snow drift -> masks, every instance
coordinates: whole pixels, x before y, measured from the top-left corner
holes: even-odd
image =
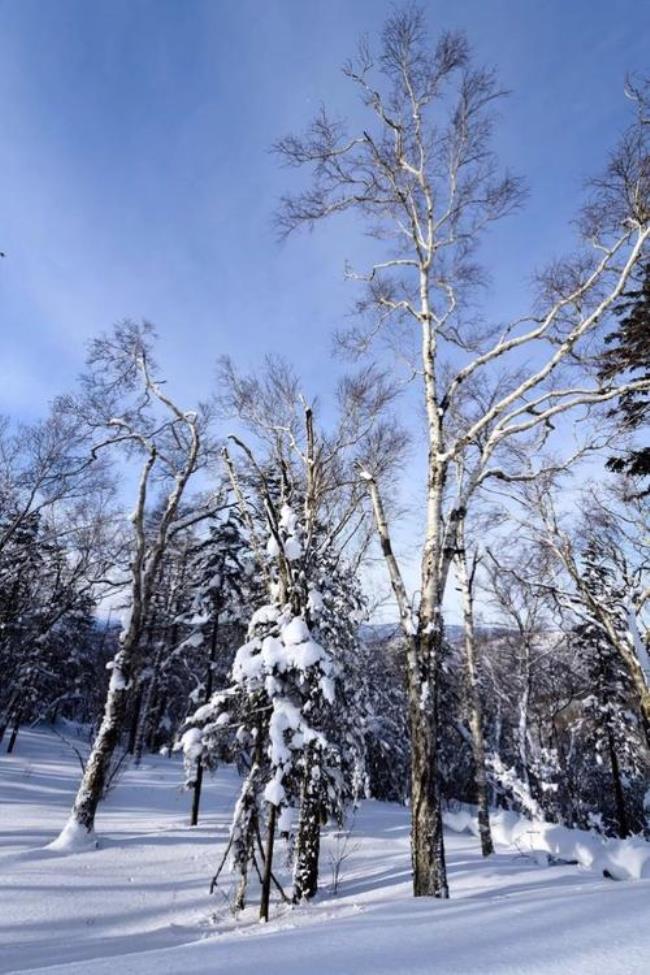
[[[531,820],[511,811],[498,810],[490,812],[490,821],[494,842],[513,847],[535,858],[551,857],[558,860],[577,864],[584,869],[618,880],[637,880],[650,878],[650,843],[639,837],[623,839],[609,839],[596,833],[537,820]],[[479,833],[476,811],[465,807],[455,811],[448,811],[443,814],[444,825],[456,832],[470,832],[478,837]]]

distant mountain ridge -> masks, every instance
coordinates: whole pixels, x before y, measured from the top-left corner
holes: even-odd
[[[361,625],[360,630],[362,638],[366,640],[381,639],[388,639],[395,635],[399,635],[399,628],[400,624],[396,621],[395,623],[365,623]],[[445,627],[445,634],[447,638],[453,641],[460,639],[463,634],[463,627],[457,624],[450,624]],[[493,627],[479,627],[476,628],[478,632],[492,631]]]
[[[360,628],[361,637],[365,640],[382,640],[389,639],[395,635],[399,635],[399,622],[390,623],[363,623]],[[485,636],[503,634],[509,631],[507,627],[490,624],[483,625],[477,624],[474,631],[479,635]],[[464,631],[461,624],[446,624],[445,629],[445,636],[451,643],[455,643],[463,638]]]

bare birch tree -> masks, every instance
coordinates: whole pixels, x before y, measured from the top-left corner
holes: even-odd
[[[481,581],[484,596],[506,630],[500,640],[507,660],[507,684],[499,690],[507,695],[507,704],[514,714],[514,751],[516,780],[508,775],[500,756],[495,757],[498,767],[492,769],[494,777],[509,779],[510,792],[514,790],[520,805],[527,813],[541,817],[545,814],[542,805],[543,789],[539,780],[542,764],[539,737],[533,734],[533,703],[549,660],[563,641],[552,629],[552,613],[553,603],[550,593],[556,575],[543,548],[532,544],[528,546],[511,546],[507,556],[498,556],[488,547]]]
[[[541,279],[535,310],[493,330],[474,328],[467,313],[467,297],[480,277],[475,261],[476,250],[488,228],[522,203],[520,180],[500,170],[491,147],[493,107],[502,94],[493,72],[474,67],[465,37],[446,33],[431,47],[420,10],[409,8],[390,17],[383,28],[379,56],[374,59],[366,42],[343,70],[359,92],[368,122],[353,133],[322,109],[304,137],[288,136],[277,143],[277,151],[290,166],[310,166],[314,180],[306,190],[284,198],[279,213],[280,232],[287,234],[338,213],[355,212],[386,247],[386,256],[363,274],[351,275],[368,286],[359,310],[371,313],[369,326],[356,327],[342,337],[347,348],[358,355],[383,336],[399,362],[412,339],[417,351],[409,364],[421,385],[426,417],[426,526],[421,548],[419,607],[414,611],[392,543],[377,476],[364,472],[407,646],[412,754],[412,851],[414,895],[448,896],[437,767],[439,665],[443,643],[442,603],[456,547],[458,525],[473,495],[490,477],[511,480],[534,477],[533,465],[502,464],[502,448],[529,436],[527,455],[534,458],[553,434],[555,419],[570,410],[588,411],[644,383],[602,384],[578,367],[646,249],[650,228],[648,131],[637,121],[625,134],[602,176],[594,182],[580,221],[582,241],[577,255],[553,266]],[[501,391],[459,428],[456,406],[467,383],[478,380]],[[449,492],[449,474],[461,457],[465,476],[460,490]]]
[[[204,427],[203,419],[198,412],[181,410],[166,392],[162,380],[155,378],[156,368],[151,355],[152,328],[127,322],[116,327],[113,333],[92,343],[88,361],[89,369],[82,379],[82,393],[76,398],[69,397],[63,404],[69,412],[81,418],[96,438],[91,449],[92,457],[105,449],[120,447],[141,463],[135,505],[129,519],[132,526],[133,540],[128,587],[128,610],[124,619],[117,652],[111,664],[111,675],[103,717],[87,762],[68,823],[53,846],[64,849],[88,839],[94,830],[95,814],[104,791],[113,756],[124,727],[127,710],[127,693],[137,673],[141,638],[150,607],[159,566],[170,537],[183,526],[177,519],[180,504],[190,479],[200,465]],[[155,486],[163,493],[163,499],[155,525],[147,524],[148,505]]]
[[[52,406],[47,417],[30,425],[24,424],[13,425],[7,417],[0,417],[0,554],[30,518],[45,515],[82,503],[91,495],[102,496],[110,492],[110,475],[105,463],[89,459],[87,448],[87,431],[77,417],[71,416],[58,400]]]

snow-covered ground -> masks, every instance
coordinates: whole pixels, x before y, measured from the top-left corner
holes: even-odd
[[[188,796],[180,790],[180,764],[176,759],[148,758],[141,769],[126,772],[102,809],[98,823],[100,846],[94,851],[64,855],[44,850],[66,819],[80,769],[72,749],[50,732],[21,732],[15,756],[0,755],[0,972],[64,972],[70,975],[213,975],[444,975],[646,975],[650,970],[650,926],[647,922],[650,881],[613,882],[570,866],[542,866],[506,847],[486,862],[481,859],[475,837],[450,832],[447,843],[452,900],[444,903],[410,898],[407,810],[393,805],[365,802],[355,819],[337,896],[329,889],[334,836],[325,839],[323,854],[323,890],[314,904],[298,909],[275,907],[274,921],[261,927],[252,911],[235,923],[229,911],[227,889],[210,897],[207,887],[227,834],[236,780],[231,770],[225,769],[206,785],[203,825],[187,828]]]

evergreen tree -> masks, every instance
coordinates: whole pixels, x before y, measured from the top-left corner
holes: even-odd
[[[628,672],[606,631],[596,619],[587,617],[574,630],[574,646],[584,659],[588,681],[588,692],[583,701],[584,710],[579,722],[592,747],[596,762],[590,769],[596,780],[597,806],[615,826],[619,835],[624,837],[638,827],[642,818],[642,782],[645,769],[642,732],[632,704],[634,697]],[[629,627],[624,590],[619,586],[612,570],[596,543],[591,541],[583,553],[584,581],[595,602],[608,601],[617,629],[626,634]],[[604,775],[608,775],[611,786],[603,782]]]
[[[240,516],[232,508],[225,518],[214,517],[210,522],[206,536],[197,543],[190,555],[189,576],[189,610],[186,621],[191,630],[183,645],[192,648],[200,668],[198,682],[191,695],[194,704],[207,704],[211,699],[214,691],[226,686],[232,658],[229,648],[233,646],[243,626],[242,621],[251,584],[252,562],[247,556],[245,535]],[[194,775],[188,777],[187,785],[193,792],[191,825],[197,825],[204,769],[203,761],[199,755],[195,764]]]
[[[275,832],[295,837],[294,900],[312,896],[317,890],[321,822],[332,816],[340,822],[346,806],[361,790],[365,724],[362,715],[362,683],[351,678],[361,601],[356,584],[332,553],[307,560],[305,533],[293,509],[284,502],[277,517],[270,511],[271,532],[266,551],[270,600],[252,613],[247,639],[234,656],[230,687],[213,695],[211,702],[196,711],[182,742],[190,771],[199,759],[212,766],[220,758],[236,757],[245,774],[235,811],[228,850],[233,868],[240,876],[237,906],[244,907],[250,867],[254,865],[262,881],[261,916],[267,920]],[[262,826],[266,825],[266,843],[262,851]],[[308,552],[318,552],[318,544],[310,544]]]
[[[87,659],[90,649],[94,605],[87,582],[79,572],[73,553],[57,539],[40,514],[34,514],[18,526],[0,555],[0,665],[7,678],[0,693],[2,716],[0,723],[0,739],[9,726],[13,728],[7,751],[13,750],[21,723],[47,717],[53,718],[62,706],[82,690],[81,675],[87,671]]]
[[[601,378],[611,380],[623,373],[630,373],[634,379],[650,380],[650,262],[646,262],[638,276],[637,286],[628,290],[619,304],[619,327],[606,338],[608,345],[602,356]],[[618,403],[623,430],[635,430],[645,423],[650,413],[650,395],[647,390],[626,393]],[[610,458],[608,465],[612,470],[627,473],[633,476],[646,477],[650,474],[650,445],[628,450],[625,454]]]

